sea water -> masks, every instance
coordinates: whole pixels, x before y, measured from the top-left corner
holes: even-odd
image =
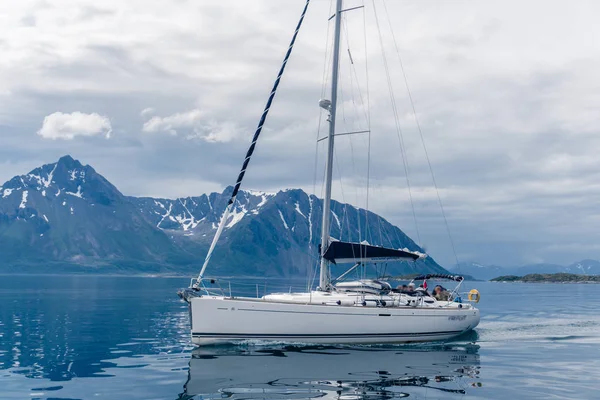
[[[476,331],[447,343],[383,346],[328,346],[251,342],[242,344],[194,349],[190,342],[187,305],[177,298],[176,289],[187,286],[189,280],[180,278],[84,276],[0,276],[0,399],[349,399],[386,399],[407,397],[414,399],[600,399],[600,286],[581,284],[510,284],[467,281],[466,288],[476,287],[483,294],[480,304],[482,320]],[[246,292],[262,292],[284,282],[245,280]]]

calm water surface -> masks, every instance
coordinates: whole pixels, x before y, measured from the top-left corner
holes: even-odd
[[[0,276],[0,399],[301,399],[305,398],[344,399],[387,399],[407,397],[414,399],[566,399],[600,399],[600,285],[579,285],[467,283],[467,288],[476,287],[482,292],[482,321],[476,332],[449,343],[401,346],[302,346],[284,343],[273,345],[255,342],[242,345],[195,349],[190,345],[187,307],[174,295],[178,288],[187,286],[189,280],[169,278],[85,277],[79,276],[57,277]]]

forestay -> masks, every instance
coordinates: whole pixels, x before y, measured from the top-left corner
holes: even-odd
[[[236,198],[252,156],[256,147],[259,138],[267,118],[281,80],[285,71],[286,66],[291,55],[299,32],[305,17],[311,0],[307,0],[283,61],[264,109],[255,132],[250,146],[247,152],[241,169],[238,176],[232,193],[227,206],[222,216],[217,230],[207,254],[201,270],[197,279],[196,285],[198,286],[202,279],[216,245],[224,228],[228,218],[234,206]]]

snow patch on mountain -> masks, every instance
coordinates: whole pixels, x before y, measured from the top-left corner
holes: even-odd
[[[46,177],[42,177],[41,172],[40,175],[33,173],[33,172],[28,174],[29,180],[31,181],[32,179],[36,181],[38,186],[38,190],[42,188],[47,188],[51,185],[58,163],[54,163],[53,165],[53,169],[47,174],[46,173]]]
[[[73,170],[69,170],[68,172],[70,175],[70,181],[74,181],[78,179],[78,178],[84,182],[85,184],[85,171],[74,169]]]
[[[268,195],[264,194],[262,195],[261,196],[261,201],[257,206],[257,208],[260,208],[266,204],[271,197],[273,197],[273,195]]]
[[[224,227],[228,228],[231,228],[241,221],[248,211],[243,205],[238,208],[240,209],[234,208],[230,214],[227,225]]]
[[[26,189],[22,194],[22,198],[21,202],[19,206],[20,209],[22,209],[26,208],[28,196],[28,192]]]
[[[278,210],[279,215],[281,219],[286,230],[289,230],[289,227],[281,211],[282,210]]]
[[[182,202],[179,198],[179,202],[187,213],[189,217],[179,215],[174,218],[179,223],[180,223],[184,231],[188,231],[188,230],[196,228],[199,222],[195,220],[194,216],[187,207],[187,201]],[[190,199],[195,206],[196,204],[194,201]]]
[[[169,208],[164,215],[161,215],[162,219],[158,222],[157,227],[160,228],[162,223],[165,219],[166,218],[170,217],[171,215],[170,216],[172,209],[172,204],[169,204]],[[165,209],[165,206],[161,203],[157,201],[155,201],[156,204],[160,206],[160,208]]]
[[[198,223],[194,219],[192,215],[190,218],[184,218],[180,215],[175,216],[175,221],[179,223],[182,227],[184,231],[187,231],[196,227]]]
[[[333,216],[336,221],[338,227],[341,231],[341,225],[340,220],[336,213],[332,210],[331,212]]]
[[[296,202],[295,205],[295,209],[302,217],[306,218],[306,217],[302,212],[300,209],[299,202]]]
[[[230,194],[227,189],[223,194],[213,193],[208,195],[204,194],[200,196],[174,199],[130,198],[148,219],[160,229],[188,232],[194,231],[202,236],[210,229],[216,229],[213,224],[218,225],[227,204],[227,199]],[[249,216],[255,217],[277,194],[251,190],[240,190],[237,196],[234,207],[225,223],[224,229],[230,229]]]
[[[257,204],[256,208],[260,208],[263,206],[272,198],[277,194],[273,193],[266,192],[253,190],[249,189],[244,191],[245,192],[252,196],[259,197],[261,198],[261,201]]]
[[[429,256],[426,254],[415,250],[411,250],[405,247],[400,249],[399,250],[414,254],[418,256],[421,259],[427,258]]]
[[[47,188],[51,185],[54,175],[55,172],[58,165],[58,163],[55,163],[53,168],[51,172],[48,175],[46,180],[43,179],[41,180],[44,187]]]
[[[69,195],[80,198],[83,198],[81,190],[81,185],[79,185],[78,188],[77,192],[73,192],[65,191],[66,194]]]

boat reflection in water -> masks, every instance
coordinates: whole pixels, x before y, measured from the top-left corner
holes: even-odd
[[[290,345],[273,348],[248,347],[204,348],[194,350],[189,365],[189,376],[180,399],[269,399],[282,398],[291,399],[312,398],[335,399],[385,399],[406,397],[427,398],[461,398],[469,391],[481,386],[479,379],[479,346],[472,344],[442,344],[425,348],[410,346],[366,347],[296,346]]]

